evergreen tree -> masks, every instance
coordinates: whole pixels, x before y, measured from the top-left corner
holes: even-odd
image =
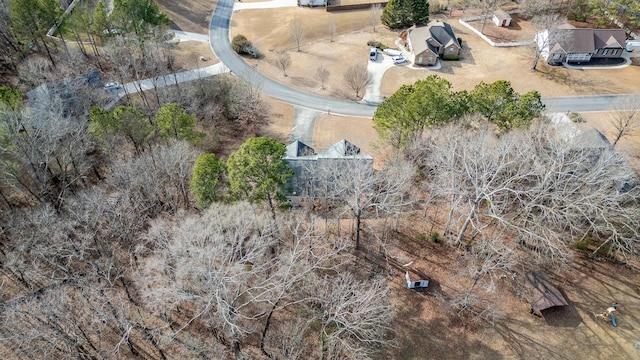
[[[10,0],[9,4],[10,12],[11,30],[16,39],[23,45],[26,52],[28,48],[39,47],[43,47],[51,63],[55,66],[55,62],[49,47],[51,41],[47,36],[49,29],[55,24],[62,12],[62,10],[56,1],[48,0]]]
[[[193,170],[193,176],[190,182],[190,188],[196,202],[195,206],[200,209],[206,209],[214,202],[218,201],[221,197],[219,194],[220,190],[224,183],[223,176],[226,170],[225,163],[214,154],[202,154],[196,159]]]

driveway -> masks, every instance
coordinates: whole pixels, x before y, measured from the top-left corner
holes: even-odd
[[[381,81],[384,74],[389,68],[395,66],[391,57],[383,53],[379,52],[376,61],[369,61],[367,68],[371,78],[371,82],[367,87],[363,99],[364,102],[370,104],[380,104],[383,100],[380,94]]]

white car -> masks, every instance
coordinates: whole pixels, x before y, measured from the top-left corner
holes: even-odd
[[[106,84],[105,85],[103,89],[107,91],[112,90],[120,89],[122,87],[119,83],[115,82],[111,82]]]
[[[400,64],[401,64],[407,61],[402,55],[398,55],[400,56],[394,56],[392,57],[393,61],[393,63],[397,65]]]

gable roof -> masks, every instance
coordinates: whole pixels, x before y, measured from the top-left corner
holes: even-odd
[[[421,27],[413,26],[408,30],[409,34],[409,38],[412,48],[414,54],[418,54],[428,49],[437,55],[438,53],[437,49],[426,42],[429,38],[433,39],[443,46],[447,47],[454,44],[460,49],[460,45],[451,26],[447,23],[437,20],[433,20],[426,25]]]
[[[81,113],[81,110],[89,110],[83,108],[84,94],[88,91],[92,91],[92,89],[102,89],[103,84],[98,71],[94,71],[74,77],[48,82],[40,85],[27,93],[27,104],[30,108],[40,111],[50,107],[50,102],[59,97],[62,104],[63,115],[67,116]]]
[[[314,149],[310,147],[302,142],[298,140],[293,142],[286,146],[286,157],[291,157],[312,156],[316,154]]]
[[[505,11],[501,9],[498,9],[493,12],[493,14],[494,16],[501,20],[507,19],[511,19],[511,16]]]
[[[328,148],[325,157],[345,157],[359,155],[361,151],[359,147],[353,144],[348,141],[343,139]]]
[[[562,26],[552,33],[550,41],[551,49],[561,48],[568,53],[583,53],[592,52],[597,49],[610,48],[623,49],[626,37],[624,30],[620,29],[580,29],[567,26]]]

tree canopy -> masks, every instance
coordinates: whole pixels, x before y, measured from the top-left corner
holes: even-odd
[[[16,110],[19,108],[22,101],[22,94],[20,90],[5,86],[0,86],[0,106],[4,106],[12,110]]]
[[[504,131],[529,125],[534,118],[539,117],[544,109],[539,92],[534,90],[522,95],[515,92],[508,81],[500,80],[490,84],[481,82],[469,94],[465,91],[455,92],[451,90],[451,84],[445,79],[432,75],[411,85],[404,85],[378,107],[373,117],[374,127],[381,138],[394,147],[400,148],[417,138],[421,137],[425,128],[443,125],[468,113],[478,113]]]
[[[211,204],[221,198],[219,194],[220,188],[224,184],[223,176],[226,170],[226,166],[224,162],[214,154],[201,154],[195,161],[193,172],[193,176],[190,182],[191,192],[195,199],[197,208],[202,209],[208,208]]]
[[[494,123],[502,130],[508,130],[516,127],[528,125],[532,119],[538,116],[544,109],[539,92],[535,91],[531,91],[521,96],[513,90],[510,82],[503,80],[499,80],[490,84],[482,82],[476,86],[469,95],[472,112],[477,112],[484,116],[487,120]]]
[[[429,2],[426,0],[390,0],[385,7],[382,14],[381,20],[384,25],[394,29],[415,25],[422,25],[428,23],[429,19]]]
[[[266,200],[273,214],[275,214],[275,206],[277,201],[284,200],[284,186],[293,174],[286,161],[282,159],[286,151],[286,145],[273,139],[264,137],[250,138],[235,152],[230,155],[227,163],[229,180],[231,189],[237,197],[249,200],[251,202],[261,202]]]
[[[424,128],[445,123],[466,113],[466,92],[452,92],[450,82],[435,75],[430,76],[411,85],[404,85],[395,93],[383,102],[377,109],[373,119],[375,128],[380,136],[396,147],[400,147],[422,135]]]
[[[194,115],[189,114],[179,105],[175,103],[169,103],[162,106],[157,112],[154,118],[154,120],[158,127],[160,136],[164,139],[168,139],[185,140],[191,142],[196,142],[200,140],[204,137],[204,133],[194,131],[196,120]]]

